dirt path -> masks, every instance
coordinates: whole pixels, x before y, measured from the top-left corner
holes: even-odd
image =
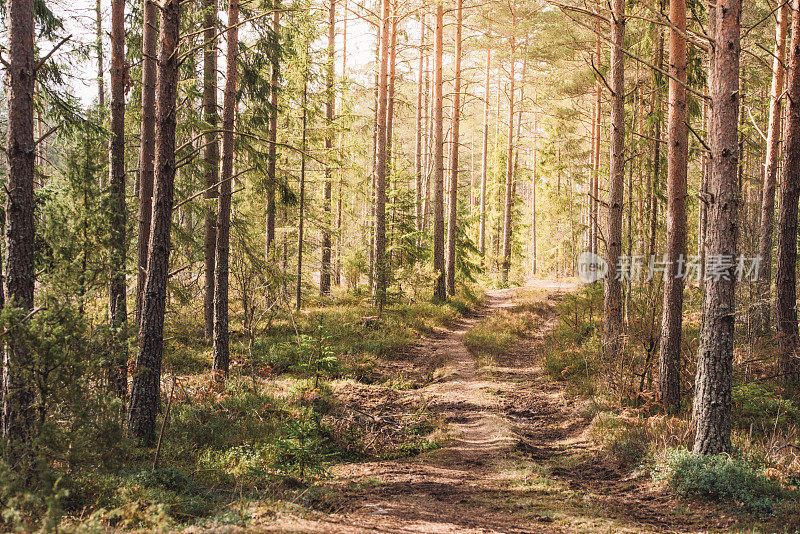
[[[586,407],[565,397],[562,386],[548,378],[539,366],[545,342],[556,321],[553,303],[567,287],[541,281],[534,289],[541,298],[539,330],[494,362],[481,362],[463,344],[463,335],[485,317],[505,308],[513,312],[515,290],[490,291],[485,309],[416,347],[434,361],[444,362],[437,381],[408,394],[424,396],[430,410],[447,422],[448,438],[441,449],[405,459],[352,464],[337,467],[330,489],[339,497],[333,513],[298,514],[291,511],[278,514],[270,524],[258,528],[258,532],[409,533],[660,532],[704,532],[727,529],[731,522],[724,517],[708,518],[715,510],[676,508],[675,498],[651,488],[646,477],[625,475],[597,460],[584,434],[590,420]]]

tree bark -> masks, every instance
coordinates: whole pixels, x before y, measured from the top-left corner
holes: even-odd
[[[515,37],[512,33],[510,41],[510,52],[509,99],[507,141],[507,152],[505,182],[504,209],[502,251],[501,283],[506,285],[509,276],[511,257],[512,219],[514,172],[513,158],[514,144],[514,103],[515,81]],[[516,15],[512,13],[512,31],[515,31],[516,21]]]
[[[154,0],[144,0],[142,44],[142,113],[140,133],[138,233],[137,254],[137,280],[135,320],[137,331],[141,323],[142,307],[151,227],[154,174],[155,134],[155,96],[157,64],[156,60],[158,31],[158,7]]]
[[[622,245],[621,241],[623,206],[625,157],[624,150],[624,131],[625,127],[624,108],[625,85],[624,80],[624,55],[622,51],[624,45],[625,29],[625,0],[613,0],[611,20],[612,25],[611,73],[611,140],[608,209],[606,239],[606,255],[607,269],[604,292],[604,334],[603,339],[604,357],[615,362],[621,356],[623,327],[621,297],[621,285],[617,273],[617,265]]]
[[[434,300],[441,301],[446,300],[444,237],[444,157],[443,116],[442,103],[443,97],[442,74],[443,52],[443,9],[442,0],[437,0],[435,11],[434,66],[433,101],[434,126],[433,145],[433,180],[434,184],[433,207],[434,214],[433,229],[433,264],[435,280],[434,291]]]
[[[686,82],[687,45],[685,36],[686,26],[686,0],[670,0],[670,18],[673,25],[670,30],[669,41],[669,84],[667,192],[667,259],[669,263],[665,274],[659,364],[659,379],[658,390],[660,402],[675,412],[680,404],[680,381],[682,314],[686,251],[686,205],[688,144]]]
[[[217,0],[203,0],[204,34],[203,65],[203,117],[208,129],[204,137],[204,198],[207,199],[204,226],[204,304],[205,334],[207,340],[211,340],[213,336],[215,280],[216,214],[211,200],[219,197],[219,188],[214,186],[219,180],[219,146],[216,129],[218,121],[217,98],[217,47],[216,43],[217,21]]]
[[[452,122],[452,139],[450,159],[450,184],[446,273],[446,286],[447,294],[451,296],[455,295],[456,289],[455,283],[457,246],[456,237],[458,214],[458,189],[460,116],[461,69],[463,4],[462,0],[456,0],[456,28],[454,58],[455,58],[453,109]]]
[[[484,93],[484,101],[482,151],[481,183],[480,196],[480,223],[478,243],[481,267],[484,265],[486,228],[486,201],[488,166],[489,110],[490,88],[490,84],[491,48],[487,48]]]
[[[277,180],[276,173],[277,153],[276,149],[277,133],[278,105],[279,61],[279,53],[276,49],[279,43],[280,23],[280,0],[273,0],[273,11],[272,27],[274,43],[272,43],[271,64],[270,112],[269,127],[268,166],[266,193],[267,197],[266,214],[265,249],[266,258],[269,263],[275,245],[275,236],[276,192]]]
[[[217,214],[217,219],[214,283],[213,359],[212,370],[216,378],[228,378],[230,356],[229,341],[229,251],[232,185],[234,162],[234,134],[237,100],[236,102],[238,75],[237,67],[238,51],[238,42],[239,4],[238,0],[229,0],[226,62],[226,79],[223,98],[222,135],[222,155]]]
[[[330,0],[328,18],[328,62],[326,72],[326,118],[325,147],[326,158],[330,158],[333,151],[333,131],[335,116],[335,93],[334,89],[335,77],[334,73],[336,0]],[[323,210],[324,214],[322,228],[322,251],[320,275],[320,294],[325,295],[330,294],[331,274],[331,252],[332,240],[331,236],[332,180],[332,169],[329,162],[325,166],[325,177],[323,185]]]
[[[381,315],[385,304],[386,296],[386,226],[385,213],[386,197],[387,145],[388,69],[390,18],[390,0],[383,0],[381,24],[379,81],[378,89],[377,127],[376,142],[377,146],[375,192],[375,229],[374,233],[375,251],[375,302]]]
[[[415,208],[416,230],[421,233],[423,229],[423,196],[422,192],[423,182],[423,103],[424,77],[424,61],[425,31],[426,29],[424,13],[420,18],[420,39],[418,69],[416,110],[415,121],[416,126],[415,139],[415,158],[414,162],[415,176]]]
[[[740,0],[719,0],[716,6],[713,54],[714,54],[711,97],[713,106],[711,147],[712,151],[712,171],[709,185],[707,251],[710,265],[715,264],[706,274],[704,315],[698,359],[693,413],[695,429],[694,452],[698,454],[714,454],[731,451],[731,392],[735,314],[734,300],[737,223],[739,198],[738,187],[738,148],[737,123],[739,110]]]
[[[18,307],[25,311],[33,309],[35,278],[34,247],[35,226],[34,213],[35,145],[33,135],[34,91],[35,83],[34,0],[10,0],[8,4],[8,43],[9,49],[7,117],[7,141],[8,173],[6,188],[6,250],[7,258],[5,288],[6,304]],[[35,379],[32,358],[25,344],[12,336],[7,340],[4,367],[2,434],[6,441],[7,462],[12,469],[30,467],[31,442],[35,431],[34,389]]]
[[[296,294],[296,308],[299,312],[302,306],[302,277],[304,242],[305,202],[306,170],[307,121],[307,110],[308,76],[305,72],[302,98],[301,139],[301,157],[299,192],[299,210],[298,233],[298,250],[297,271]]]
[[[590,185],[592,197],[590,200],[590,218],[591,238],[590,249],[592,253],[597,254],[599,253],[598,245],[599,241],[599,201],[600,159],[602,112],[602,81],[598,78],[595,82],[595,114],[593,127],[594,131],[593,139],[594,143],[592,147],[593,155],[593,162],[592,177],[590,181]],[[599,69],[601,60],[600,31],[600,24],[598,20],[596,27],[595,56],[596,68]]]
[[[155,175],[152,223],[142,313],[142,321],[139,335],[140,343],[133,382],[129,415],[129,427],[133,436],[146,446],[152,444],[155,439],[163,348],[163,332],[169,264],[171,226],[175,171],[176,104],[179,62],[178,47],[179,43],[180,9],[179,0],[165,0],[161,7],[158,55],[158,70],[156,94],[156,104]]]
[[[779,347],[779,371],[785,381],[796,380],[800,374],[800,365],[797,360],[798,334],[798,323],[796,303],[796,278],[798,218],[798,200],[800,196],[800,182],[797,178],[797,170],[800,165],[800,4],[795,0],[792,7],[791,46],[791,59],[788,81],[788,109],[789,113],[786,138],[786,154],[781,177],[777,240],[776,303],[777,330]]]
[[[109,214],[110,245],[109,258],[110,273],[109,294],[109,316],[116,341],[114,349],[114,360],[110,377],[113,390],[121,397],[125,397],[127,392],[127,352],[124,340],[124,332],[127,319],[126,287],[125,272],[127,242],[126,233],[127,216],[126,209],[126,191],[124,123],[125,99],[124,0],[112,0],[111,47],[111,101],[109,157],[110,163],[110,200],[111,208]]]
[[[754,328],[756,333],[764,333],[770,326],[772,248],[773,244],[775,209],[775,194],[781,124],[782,95],[784,78],[784,63],[786,56],[786,39],[789,10],[788,5],[783,3],[778,11],[778,19],[776,25],[776,40],[770,96],[770,105],[764,171],[758,252],[761,262],[758,282],[760,299],[757,305]]]
[[[105,71],[103,41],[102,14],[102,5],[101,0],[96,0],[95,13],[95,33],[97,56],[97,78],[98,100],[98,107],[103,115],[105,112],[105,96],[104,79]],[[101,178],[100,186],[103,187],[103,182]]]

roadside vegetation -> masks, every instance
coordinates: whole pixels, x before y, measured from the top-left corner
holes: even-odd
[[[331,497],[317,487],[337,462],[412,456],[437,447],[439,421],[422,405],[389,407],[382,414],[359,403],[357,395],[390,398],[398,379],[384,367],[421,338],[480,305],[483,296],[466,291],[444,305],[402,300],[386,308],[379,324],[371,314],[373,309],[358,296],[336,296],[310,304],[300,313],[281,305],[248,321],[241,307],[234,313],[235,324],[244,325],[232,338],[230,375],[224,383],[211,375],[210,351],[194,318],[199,311],[189,306],[179,307],[167,324],[159,440],[155,447],[142,448],[125,436],[121,404],[91,393],[104,378],[104,365],[91,366],[89,355],[103,353],[102,337],[66,309],[42,311],[18,334],[27,336],[38,357],[53,359],[52,350],[67,348],[58,367],[38,383],[47,393],[42,411],[50,422],[35,445],[36,473],[27,481],[0,464],[0,499],[4,529],[84,532],[107,529],[162,530],[188,526],[246,525],[282,507],[306,507],[326,510]]]

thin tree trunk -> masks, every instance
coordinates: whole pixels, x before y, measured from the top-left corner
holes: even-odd
[[[592,197],[590,200],[590,216],[591,238],[590,249],[592,253],[597,254],[599,253],[598,245],[599,241],[599,200],[600,159],[602,112],[602,81],[598,78],[595,82],[595,108],[593,144],[593,163],[592,178],[590,181],[590,185]],[[600,24],[598,20],[596,27],[595,58],[596,68],[600,68],[601,59],[600,32]]]
[[[375,190],[375,257],[374,261],[375,269],[375,302],[381,317],[386,298],[386,221],[385,216],[386,194],[386,176],[388,159],[387,146],[388,67],[390,29],[390,0],[383,0],[380,43],[380,57],[376,138],[377,146]]]
[[[305,200],[306,172],[306,155],[307,133],[307,107],[308,79],[307,73],[304,73],[304,81],[302,97],[301,138],[301,158],[299,194],[298,247],[297,273],[296,292],[296,309],[299,311],[302,305],[302,266],[304,243]]]
[[[611,17],[612,21],[611,78],[611,141],[607,227],[606,236],[606,254],[607,270],[604,295],[604,334],[603,338],[604,356],[611,361],[617,361],[621,355],[623,326],[620,280],[617,275],[617,266],[622,244],[621,239],[623,209],[625,156],[624,151],[624,131],[625,127],[624,108],[625,87],[624,80],[624,56],[623,51],[625,32],[625,0],[613,0]]]
[[[686,0],[670,0],[670,18],[673,25],[670,30],[669,41],[669,89],[667,195],[667,243],[666,248],[668,265],[665,273],[659,363],[659,401],[675,412],[680,402],[680,373],[682,318],[684,279],[684,264],[686,252],[686,205],[688,145],[686,82],[687,45],[685,36],[686,26]]]
[[[144,0],[142,44],[142,114],[140,134],[139,176],[138,238],[137,249],[137,281],[135,317],[137,332],[141,323],[142,305],[148,256],[151,224],[154,174],[155,132],[155,97],[157,64],[156,60],[158,31],[158,7],[154,0]]]
[[[442,103],[443,97],[442,74],[443,52],[443,9],[442,0],[437,0],[435,14],[434,65],[434,89],[433,104],[434,124],[433,147],[433,180],[434,184],[433,207],[434,214],[433,229],[433,266],[435,275],[434,300],[443,301],[446,297],[444,239],[444,159],[443,116]]]
[[[648,191],[649,199],[649,218],[650,226],[648,252],[648,259],[654,257],[657,234],[657,223],[659,182],[661,173],[661,145],[662,123],[660,116],[662,107],[661,93],[660,88],[662,74],[654,69],[653,78],[655,88],[653,92],[653,112],[657,117],[654,127],[653,142],[653,167],[652,184]],[[655,53],[656,65],[663,70],[663,30],[657,27],[658,36]]]
[[[480,224],[478,244],[481,267],[484,264],[486,228],[486,200],[488,167],[489,109],[490,83],[491,48],[487,48],[485,77],[484,96],[484,102],[482,152],[481,185],[480,196]]]
[[[226,77],[223,100],[222,131],[222,157],[218,200],[216,239],[214,282],[213,359],[212,371],[216,378],[228,378],[230,356],[229,329],[229,251],[232,185],[234,162],[234,134],[237,100],[237,90],[238,74],[237,70],[239,21],[239,0],[229,0],[228,6],[226,68]]]
[[[276,193],[277,181],[276,170],[277,156],[276,149],[278,109],[279,53],[276,49],[279,41],[280,23],[280,0],[273,0],[273,11],[272,27],[274,39],[271,61],[271,78],[269,134],[267,184],[266,191],[267,196],[266,215],[265,252],[268,262],[275,246],[275,233]]]
[[[785,2],[778,11],[778,19],[776,25],[776,41],[771,90],[770,91],[770,104],[764,172],[758,251],[760,258],[760,271],[758,279],[759,293],[759,301],[757,305],[756,322],[754,330],[758,333],[763,333],[770,325],[772,248],[773,243],[775,208],[775,194],[781,124],[781,100],[784,78],[784,63],[786,56],[786,39],[789,9]]]
[[[456,237],[458,214],[458,189],[460,116],[461,67],[463,4],[462,0],[457,0],[456,14],[455,59],[454,87],[452,125],[452,138],[450,164],[450,185],[446,274],[446,284],[447,294],[452,296],[456,293],[455,280],[457,246]]]
[[[342,228],[343,216],[343,201],[344,171],[343,164],[344,158],[343,145],[345,132],[343,130],[339,135],[339,148],[338,152],[339,160],[339,175],[337,195],[337,207],[336,238],[337,247],[336,250],[336,261],[334,275],[334,283],[337,287],[341,285],[342,248],[343,240]],[[348,10],[348,2],[345,0],[343,13],[342,63],[341,79],[343,83],[346,79],[347,57],[347,32]]]
[[[738,205],[738,147],[737,124],[739,110],[740,0],[720,0],[716,11],[712,50],[714,54],[711,97],[713,106],[711,147],[712,151],[712,171],[709,192],[707,251],[709,258],[715,258],[716,264],[706,274],[704,315],[699,348],[693,415],[696,432],[693,452],[700,454],[714,454],[731,451],[731,390],[733,358],[735,267],[737,227]]]
[[[7,117],[7,148],[8,166],[5,233],[7,259],[5,293],[7,304],[18,307],[25,311],[33,309],[35,280],[34,245],[35,226],[34,215],[35,144],[33,136],[34,90],[35,85],[34,0],[10,0],[8,4],[8,43],[9,49]],[[4,367],[2,434],[6,441],[6,461],[12,469],[27,469],[30,465],[31,443],[35,430],[34,389],[35,377],[33,373],[31,356],[24,342],[12,336],[7,339]]]
[[[96,0],[95,13],[95,33],[97,56],[97,76],[98,104],[101,114],[105,114],[105,96],[104,79],[105,71],[103,41],[102,14],[102,5],[101,0]],[[103,188],[103,181],[101,177],[100,187]]]
[[[335,76],[334,72],[335,48],[335,24],[336,0],[330,0],[328,14],[328,61],[326,71],[326,118],[325,147],[326,158],[330,158],[333,152],[333,131],[335,116]],[[323,210],[324,214],[322,228],[322,251],[320,275],[320,294],[325,295],[330,294],[331,276],[331,253],[332,241],[331,230],[332,222],[331,218],[332,198],[332,169],[330,163],[326,163],[324,171],[325,175],[323,186]]]
[[[800,372],[800,366],[797,361],[798,329],[796,299],[796,268],[797,256],[796,241],[798,230],[798,200],[800,196],[800,183],[795,175],[800,164],[800,8],[797,0],[794,0],[792,9],[791,46],[791,61],[788,80],[788,118],[784,167],[781,175],[777,241],[776,303],[777,313],[776,317],[779,348],[779,371],[785,381],[796,380]]]
[[[514,169],[513,162],[514,138],[514,114],[515,70],[515,37],[512,33],[510,41],[510,69],[508,94],[509,102],[507,140],[507,152],[505,182],[502,253],[501,283],[505,285],[508,281],[511,259],[512,220],[513,198]],[[512,32],[516,25],[516,17],[512,12]]]
[[[425,41],[425,31],[426,29],[424,13],[420,21],[420,39],[418,69],[417,94],[415,122],[416,126],[415,139],[415,158],[414,162],[415,174],[415,215],[416,223],[415,227],[418,232],[422,232],[423,226],[422,197],[423,175],[423,116],[424,64],[425,55],[424,51]]]
[[[151,445],[155,440],[163,347],[163,332],[168,277],[175,170],[175,148],[176,108],[179,60],[177,51],[179,44],[180,10],[179,0],[165,0],[161,7],[158,55],[158,70],[156,94],[156,104],[155,175],[152,223],[139,338],[140,342],[132,388],[129,415],[129,425],[132,435],[144,444]]]
[[[110,201],[111,205],[109,225],[110,237],[109,263],[110,267],[109,300],[109,316],[117,343],[114,348],[114,361],[110,377],[113,389],[120,397],[125,397],[127,392],[127,350],[124,341],[124,332],[127,319],[126,287],[125,272],[127,242],[126,235],[126,191],[124,121],[125,105],[124,84],[125,58],[124,41],[125,37],[124,26],[124,0],[112,0],[111,55],[111,103],[109,156],[110,164]]]
[[[216,43],[217,21],[217,0],[203,0],[204,34],[203,65],[203,117],[209,129],[204,137],[204,197],[207,201],[204,225],[204,306],[205,334],[207,341],[213,338],[215,278],[216,216],[212,200],[218,197],[219,189],[215,185],[219,180],[219,145],[216,130],[218,121],[217,98],[217,47]]]

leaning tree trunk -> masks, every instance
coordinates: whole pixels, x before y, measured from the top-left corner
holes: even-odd
[[[453,93],[452,139],[450,165],[450,186],[448,224],[447,258],[446,271],[446,287],[448,295],[455,295],[456,290],[455,281],[457,245],[456,238],[458,211],[458,182],[459,148],[460,106],[462,39],[463,0],[457,0],[456,16],[455,55],[455,68]]]
[[[682,317],[684,277],[681,272],[686,253],[686,206],[688,143],[686,81],[687,46],[685,37],[686,25],[686,0],[670,0],[670,20],[673,25],[670,30],[669,43],[669,84],[667,192],[667,254],[668,266],[665,274],[659,364],[658,396],[661,403],[673,410],[677,410],[680,400],[680,373]]]
[[[509,99],[507,140],[507,157],[506,162],[505,185],[503,230],[502,251],[501,282],[503,285],[508,281],[511,259],[512,218],[514,173],[513,157],[514,145],[514,114],[515,70],[515,37],[512,33],[510,44],[510,52]],[[515,25],[516,17],[512,14],[513,19],[512,32]]]
[[[602,127],[601,113],[602,109],[602,91],[601,80],[598,78],[595,82],[595,121],[593,125],[594,132],[593,136],[592,155],[593,162],[592,175],[590,182],[591,198],[589,203],[590,207],[590,232],[591,238],[590,251],[595,254],[599,253],[598,247],[599,239],[599,204],[600,154]],[[600,33],[600,24],[598,20],[596,29],[595,56],[596,68],[600,69],[601,56]]]
[[[435,275],[434,300],[442,301],[446,299],[444,241],[444,163],[443,112],[442,108],[443,100],[442,74],[443,52],[443,11],[442,0],[437,0],[435,14],[434,65],[434,78],[433,109],[434,119],[433,160],[433,181],[434,185],[433,206],[434,217],[433,224],[433,266]]]
[[[273,18],[272,22],[273,38],[271,57],[270,111],[269,124],[268,163],[266,193],[267,197],[266,210],[265,252],[268,263],[275,247],[275,230],[276,196],[277,179],[276,175],[277,149],[276,143],[277,139],[279,65],[279,52],[277,48],[279,40],[280,24],[280,0],[273,0]]]
[[[226,378],[229,370],[229,252],[232,186],[234,161],[234,133],[236,110],[239,6],[238,0],[229,0],[226,63],[226,78],[223,101],[222,132],[222,155],[217,216],[216,246],[215,279],[213,337],[213,360],[212,369],[216,378]]]
[[[216,217],[212,199],[218,198],[219,189],[216,184],[219,178],[219,144],[216,130],[218,121],[217,100],[217,48],[216,43],[217,21],[217,0],[203,0],[204,32],[203,67],[203,115],[207,129],[204,139],[204,181],[206,205],[206,211],[204,223],[204,305],[205,337],[209,340],[213,338],[215,275]]]
[[[109,158],[110,162],[110,200],[111,208],[109,214],[110,247],[109,256],[110,277],[109,290],[109,315],[116,342],[113,351],[114,361],[111,365],[110,381],[113,390],[121,397],[125,397],[127,390],[127,351],[124,341],[124,334],[127,316],[125,269],[127,244],[126,233],[126,193],[124,121],[125,104],[124,99],[125,86],[124,71],[125,67],[124,32],[124,0],[112,0],[111,49],[111,101]]]
[[[320,294],[325,295],[330,294],[331,276],[331,250],[332,242],[331,233],[332,171],[330,161],[324,166],[325,177],[323,185],[323,208],[324,214],[322,226],[322,251],[320,277]],[[334,71],[335,37],[335,20],[336,0],[330,0],[329,9],[328,32],[328,62],[326,71],[326,119],[325,146],[326,158],[330,159],[333,152],[333,133],[335,109]]]
[[[738,146],[737,123],[739,110],[740,0],[719,0],[716,11],[713,54],[714,54],[711,95],[713,108],[711,178],[708,188],[708,231],[706,245],[709,259],[715,258],[715,264],[706,272],[704,316],[698,357],[693,414],[696,433],[693,451],[699,454],[714,454],[731,451],[731,392],[735,314],[734,290],[738,205]]]
[[[484,100],[482,150],[481,184],[480,193],[480,221],[478,242],[478,246],[480,254],[480,263],[482,267],[484,263],[486,228],[486,200],[488,168],[488,142],[489,134],[488,127],[489,113],[490,81],[491,47],[487,47],[484,94]]]
[[[781,105],[784,77],[784,63],[786,55],[786,36],[789,10],[787,4],[783,3],[778,12],[778,20],[776,24],[776,42],[770,98],[770,105],[762,196],[762,203],[758,249],[761,260],[758,282],[759,296],[755,318],[754,330],[762,334],[769,326],[770,321],[771,271],[774,224],[775,195],[781,123]]]
[[[165,0],[161,7],[158,55],[158,72],[156,94],[155,180],[154,185],[153,212],[142,312],[142,320],[139,336],[140,342],[132,388],[129,415],[129,424],[132,435],[142,443],[148,445],[154,443],[156,431],[155,427],[160,395],[160,381],[163,350],[163,332],[169,264],[171,226],[175,171],[175,150],[176,106],[179,60],[178,47],[179,43],[180,9],[179,0]]]
[[[797,380],[800,369],[797,359],[798,335],[798,323],[796,301],[796,264],[797,252],[796,241],[798,230],[798,200],[800,196],[800,182],[797,178],[797,170],[800,165],[800,8],[797,0],[794,1],[792,11],[792,19],[791,60],[788,83],[788,108],[789,112],[786,141],[786,156],[781,177],[777,240],[776,305],[779,352],[779,371],[785,381]]]
[[[6,187],[6,223],[5,228],[7,257],[5,295],[8,305],[17,306],[25,312],[33,308],[35,278],[34,255],[34,211],[35,145],[33,136],[34,88],[35,84],[34,7],[33,0],[11,0],[8,4],[8,43],[9,49],[7,117],[7,143],[8,173]],[[2,434],[6,441],[6,460],[12,469],[30,467],[31,440],[33,439],[36,416],[34,407],[35,377],[31,355],[22,340],[12,336],[7,339],[4,367]]]
[[[142,93],[139,164],[139,197],[138,220],[136,312],[135,317],[137,331],[140,326],[151,226],[154,173],[155,131],[155,99],[157,62],[156,61],[158,32],[158,7],[154,0],[144,0],[144,17],[142,35]]]
[[[386,224],[385,215],[386,195],[387,147],[387,112],[389,36],[390,18],[390,0],[383,0],[380,42],[380,59],[378,93],[376,144],[375,201],[375,228],[374,232],[375,252],[375,299],[380,317],[382,313],[386,298]]]
[[[619,359],[622,349],[622,333],[623,325],[620,280],[617,275],[617,265],[621,252],[625,157],[624,152],[624,130],[625,126],[624,111],[624,56],[623,51],[625,31],[625,0],[613,0],[612,26],[611,73],[611,140],[608,209],[606,239],[606,254],[607,270],[604,295],[604,329],[603,344],[604,356],[613,362]]]

